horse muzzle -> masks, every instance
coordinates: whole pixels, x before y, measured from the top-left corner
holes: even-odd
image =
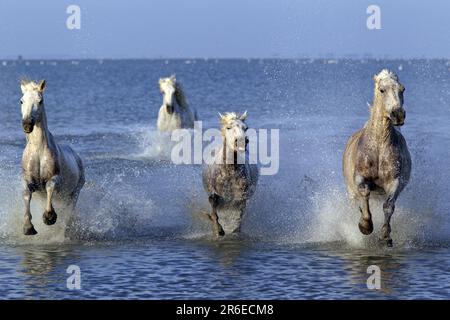
[[[237,150],[239,152],[245,152],[247,148],[249,141],[250,140],[246,137],[245,139],[236,139],[235,142],[235,150]]]
[[[22,121],[22,124],[24,132],[28,134],[32,132],[34,128],[35,123],[33,122],[35,121],[28,121],[24,120],[26,121]]]
[[[397,110],[392,112],[391,117],[392,124],[395,126],[403,126],[405,122],[406,115],[406,111],[402,110]]]
[[[168,114],[170,114],[174,113],[174,109],[173,105],[169,104],[166,104],[166,110]]]

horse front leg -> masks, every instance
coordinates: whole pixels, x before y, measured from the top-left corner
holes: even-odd
[[[219,196],[215,194],[209,196],[209,201],[211,205],[212,209],[211,216],[210,214],[211,221],[213,225],[214,231],[214,233],[216,237],[223,236],[225,235],[224,231],[222,227],[219,222],[219,219],[217,213],[217,208],[219,204]]]
[[[52,204],[52,200],[54,192],[58,190],[60,183],[60,177],[57,175],[55,175],[47,182],[45,188],[46,186],[47,198],[46,207],[45,211],[43,215],[43,220],[46,225],[52,225],[56,223],[57,219],[57,215],[54,209]]]
[[[358,185],[358,192],[361,199],[361,203],[359,208],[361,213],[360,221],[358,225],[360,230],[364,235],[368,235],[373,232],[373,228],[372,215],[370,211],[369,202],[370,194],[370,190],[369,186],[367,182],[363,180]]]
[[[37,234],[37,232],[34,227],[31,221],[32,219],[30,205],[32,197],[32,190],[33,188],[31,184],[29,186],[28,184],[24,187],[23,194],[23,198],[25,206],[25,215],[24,220],[23,231],[24,235],[33,235]]]
[[[242,219],[246,209],[246,200],[241,200],[243,201],[239,201],[236,206],[236,210],[238,210],[239,214],[238,221],[236,221],[236,228],[231,232],[234,233],[240,233],[241,229],[241,225]]]
[[[380,241],[386,241],[387,247],[392,247],[393,243],[391,237],[390,238],[391,230],[390,221],[395,209],[395,203],[397,199],[400,192],[399,184],[399,180],[397,179],[390,183],[386,191],[387,196],[387,200],[383,203],[384,219],[384,223],[381,229],[381,233],[379,237]]]

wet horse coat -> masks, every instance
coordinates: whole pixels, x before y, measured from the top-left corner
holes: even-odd
[[[222,130],[222,148],[217,152],[215,163],[206,166],[203,172],[203,184],[206,191],[207,191],[212,210],[209,216],[216,236],[223,236],[225,233],[224,229],[229,233],[235,233],[240,231],[241,220],[245,212],[247,202],[255,191],[259,173],[257,165],[248,163],[248,161],[241,163],[238,162],[239,155],[245,158],[247,151],[247,138],[245,133],[247,126],[244,121],[247,115],[246,113],[240,116],[234,113],[228,113],[223,116],[221,114]],[[219,222],[219,218],[225,222],[224,226]]]
[[[160,90],[163,96],[163,103],[159,110],[157,122],[157,127],[159,131],[163,131],[170,132],[176,129],[185,128],[194,128],[194,123],[198,118],[196,110],[190,107],[187,102],[183,91],[180,84],[174,75],[168,78],[163,78],[159,80],[159,84]]]
[[[32,194],[36,192],[46,198],[46,206],[43,218],[45,224],[52,225],[57,221],[57,215],[52,204],[54,193],[73,209],[76,204],[79,193],[85,182],[83,165],[80,157],[68,146],[58,145],[55,141],[47,126],[47,121],[44,104],[43,92],[45,88],[45,80],[39,83],[22,81],[21,88],[23,96],[21,100],[22,108],[22,123],[27,142],[22,158],[22,168],[24,185],[23,196],[25,204],[25,218],[23,230],[25,235],[33,235],[37,233],[31,221],[30,205]]]
[[[398,77],[390,71],[384,70],[374,76],[375,86],[374,100],[369,121],[350,138],[346,146],[343,158],[343,170],[349,196],[360,202],[361,218],[359,224],[360,231],[364,234],[371,234],[373,230],[372,216],[369,205],[370,194],[374,191],[384,193],[387,198],[383,206],[385,220],[381,231],[380,240],[386,241],[388,246],[392,246],[390,221],[395,208],[395,203],[398,197],[409,181],[411,170],[411,157],[405,139],[399,130],[394,127],[404,125],[406,113],[403,107],[403,97],[404,87],[398,81]]]

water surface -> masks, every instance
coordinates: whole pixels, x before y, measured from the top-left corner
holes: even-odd
[[[449,236],[450,148],[450,62],[443,60],[379,61],[269,60],[166,60],[83,61],[52,61],[6,62],[0,66],[0,200],[0,298],[67,298],[152,298],[303,299],[368,298],[383,299],[450,298],[450,240]],[[173,165],[170,160],[170,137],[158,135],[155,129],[156,117],[161,101],[157,78],[176,73],[184,88],[189,103],[197,108],[205,128],[218,127],[218,112],[249,110],[248,124],[254,128],[280,129],[280,170],[275,176],[262,176],[245,218],[242,238],[211,239],[209,225],[198,215],[209,207],[201,182],[201,165]],[[414,158],[411,182],[400,197],[392,222],[394,249],[386,249],[377,242],[377,235],[383,219],[381,204],[373,200],[375,231],[369,238],[360,234],[357,225],[359,213],[348,203],[341,173],[341,156],[347,138],[366,121],[373,90],[372,75],[385,67],[393,68],[405,86],[406,125],[402,129]],[[21,235],[23,212],[20,176],[20,161],[25,142],[21,127],[18,80],[23,77],[48,80],[45,98],[49,127],[59,143],[69,143],[82,156],[86,169],[87,182],[80,196],[77,213],[69,218],[63,210],[56,225],[49,228],[42,223],[42,204],[33,200],[32,211],[38,235],[32,238]],[[82,270],[82,290],[72,292],[66,288],[67,266],[77,264]],[[382,272],[382,290],[367,290],[367,268],[370,264],[379,266]]]

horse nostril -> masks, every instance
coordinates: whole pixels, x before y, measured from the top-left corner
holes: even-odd
[[[394,123],[394,124],[399,125],[403,125],[404,122],[406,117],[406,113],[404,110],[398,109],[399,110],[394,110],[392,113],[392,119]]]
[[[32,132],[34,126],[34,122],[30,120],[24,120],[23,122],[22,120],[22,125],[25,132],[28,133]]]

